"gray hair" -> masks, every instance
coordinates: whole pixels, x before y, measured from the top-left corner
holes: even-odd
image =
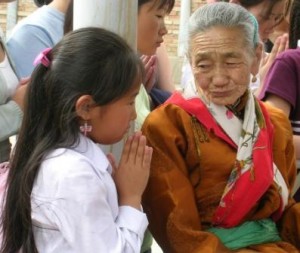
[[[189,28],[188,41],[200,32],[204,32],[213,27],[220,26],[231,28],[239,27],[243,31],[244,35],[245,42],[249,49],[253,49],[253,53],[259,41],[258,28],[258,24],[256,18],[249,12],[244,8],[236,4],[224,3],[220,2],[218,3],[208,4],[201,7],[196,10],[192,15],[189,20]]]

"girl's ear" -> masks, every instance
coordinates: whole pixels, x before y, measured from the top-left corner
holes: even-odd
[[[93,99],[90,95],[84,95],[80,97],[79,97],[76,103],[75,107],[76,113],[81,119],[86,121],[91,119],[91,110],[93,106],[95,103]]]
[[[263,44],[259,42],[255,50],[255,53],[251,68],[251,73],[254,77],[255,76],[259,73],[260,63],[262,58],[263,50]]]

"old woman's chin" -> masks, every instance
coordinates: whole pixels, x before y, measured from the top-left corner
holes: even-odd
[[[209,97],[210,97],[210,102],[211,102],[217,105],[223,105],[223,106],[235,104],[244,93],[246,91],[241,92],[238,90],[232,90],[234,91],[223,92],[211,93]]]

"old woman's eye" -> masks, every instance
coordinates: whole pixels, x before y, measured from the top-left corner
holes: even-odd
[[[199,64],[198,66],[199,68],[203,68],[204,69],[209,67],[211,65],[205,64]]]
[[[211,67],[212,64],[208,61],[201,61],[196,64],[197,68],[203,69],[207,69]]]
[[[239,64],[239,62],[226,62],[226,65],[229,67],[237,67]]]

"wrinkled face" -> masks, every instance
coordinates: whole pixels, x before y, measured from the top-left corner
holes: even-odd
[[[284,1],[280,1],[275,4],[272,9],[270,13],[268,13],[269,5],[270,4],[266,1],[265,1],[255,6],[247,8],[257,19],[259,24],[259,31],[260,37],[263,42],[266,42],[269,38],[271,34],[274,30],[274,28],[282,18],[283,17],[284,5]]]
[[[90,123],[92,126],[92,132],[88,134],[91,139],[95,142],[102,144],[112,144],[117,142],[121,140],[130,127],[130,122],[136,118],[135,99],[139,91],[141,82],[140,77],[135,82],[134,87],[125,95],[118,100],[107,105],[94,107],[91,116]]]
[[[204,32],[198,33],[192,38],[190,46],[190,58],[194,76],[197,87],[205,96],[210,101],[218,105],[227,105],[234,104],[240,96],[242,96],[248,87],[250,79],[250,73],[256,74],[255,72],[258,64],[251,55],[245,45],[244,36],[240,29],[234,28],[214,27]]]
[[[163,7],[159,9],[159,1],[153,0],[144,4],[139,8],[137,33],[138,35],[137,42],[137,46],[139,53],[146,55],[151,55],[155,54],[156,50],[160,45],[163,41],[163,35],[167,34],[167,30],[165,26],[165,21],[166,11]]]

